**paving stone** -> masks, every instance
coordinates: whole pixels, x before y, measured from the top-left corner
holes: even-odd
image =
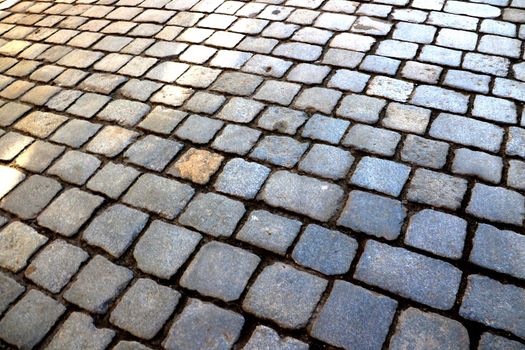
[[[480,40],[478,47],[478,51],[485,53],[511,57],[518,58],[520,54],[521,41],[517,39],[507,38],[501,36],[491,35],[483,35]]]
[[[110,344],[115,334],[113,330],[102,328],[98,328],[94,326],[93,321],[91,317],[79,312],[72,312],[52,339],[50,343],[46,346],[45,350],[57,350],[67,348],[87,348],[95,350],[103,350]]]
[[[248,199],[254,198],[268,176],[270,172],[270,169],[260,164],[246,161],[240,158],[234,158],[227,163],[218,177],[213,187],[219,192],[233,195]]]
[[[10,304],[18,298],[26,289],[25,287],[4,273],[0,273],[0,313],[2,313],[8,308]]]
[[[436,28],[432,26],[417,24],[413,23],[399,22],[396,25],[392,38],[412,42],[424,44],[428,44],[432,42],[434,38],[436,32]]]
[[[91,222],[84,232],[82,237],[88,244],[100,247],[113,256],[118,257],[124,253],[145,226],[148,219],[148,215],[136,210],[120,204],[115,204],[104,211]]]
[[[127,285],[133,276],[132,272],[126,268],[114,264],[102,256],[98,255],[89,261],[89,263],[81,270],[76,279],[64,293],[64,299],[76,305],[93,313],[102,314],[106,312],[110,304]]]
[[[29,145],[33,142],[34,139],[30,137],[14,132],[9,132],[4,135],[0,137],[0,161],[10,161],[12,160]]]
[[[206,93],[207,92],[197,92],[189,99],[185,106],[185,109],[196,113],[213,114],[223,105],[226,100],[224,96]]]
[[[135,247],[133,254],[139,268],[145,272],[164,279],[170,279],[186,261],[197,245],[201,238],[201,235],[195,232],[179,226],[172,225],[156,220],[149,227],[139,240]]]
[[[444,317],[440,315],[421,311],[415,308],[409,308],[403,311],[399,317],[397,327],[390,344],[390,349],[402,349],[408,347],[421,350],[426,349],[440,349],[457,350],[469,348],[469,336],[467,330],[457,321]]]
[[[371,76],[366,74],[354,71],[343,69],[338,69],[335,73],[331,78],[327,86],[332,88],[334,87],[339,89],[346,90],[354,92],[362,92]]]
[[[168,335],[162,344],[165,349],[169,350],[186,349],[190,350],[207,349],[213,350],[228,349],[232,347],[239,337],[244,323],[244,319],[240,314],[221,308],[209,303],[202,302],[197,299],[189,299],[189,300],[182,312],[173,324],[168,332]]]
[[[193,89],[176,86],[166,85],[163,87],[150,98],[150,102],[165,104],[174,107],[178,107],[184,104],[184,103],[192,94],[194,91]]]
[[[262,103],[248,99],[236,97],[229,100],[224,107],[215,117],[227,121],[232,121],[240,123],[248,123],[252,121],[259,113],[264,107]]]
[[[15,273],[19,272],[21,270],[26,266],[29,259],[40,247],[46,243],[48,238],[38,233],[32,228],[18,221],[15,221],[4,227],[0,234],[1,239],[0,242],[0,266]]]
[[[153,93],[157,91],[162,85],[162,84],[147,80],[131,79],[124,84],[118,91],[120,93],[125,97],[141,101],[147,101]]]
[[[365,249],[357,266],[355,278],[359,280],[384,289],[407,298],[441,310],[447,310],[453,307],[459,287],[462,272],[451,264],[411,252],[405,249],[394,247],[374,241],[368,240]]]
[[[512,224],[521,226],[525,217],[525,197],[517,192],[512,191],[504,188],[489,186],[479,183],[473,187],[471,198],[467,207],[466,212],[480,218],[486,219],[492,221]]]
[[[20,118],[26,113],[31,110],[31,106],[24,104],[16,102],[9,102],[4,105],[0,107],[0,126],[4,127],[10,125]]]
[[[429,209],[424,209],[412,216],[409,221],[404,241],[408,245],[433,253],[437,255],[454,259],[459,259],[462,255],[467,228],[467,223],[464,219],[445,213]]]
[[[67,118],[53,113],[36,111],[31,113],[22,119],[17,122],[14,126],[15,129],[28,133],[34,136],[42,139],[48,136],[67,120]]]
[[[33,219],[43,210],[52,199],[63,187],[56,180],[38,175],[32,175],[0,201],[0,207],[5,210],[18,216],[23,219]],[[19,178],[12,175],[13,176],[12,180],[8,180],[8,193],[10,185],[9,182],[14,180],[20,182]]]
[[[337,115],[357,121],[368,123],[373,123],[379,120],[379,115],[386,104],[385,100],[367,96],[354,94],[351,94],[344,97],[337,111]]]
[[[183,147],[182,143],[177,142],[161,138],[154,135],[148,135],[136,142],[124,153],[124,159],[130,163],[144,167],[148,169],[161,172],[167,165]]]
[[[101,129],[101,131],[87,144],[86,149],[87,151],[104,155],[108,157],[113,157],[119,154],[138,137],[138,133],[117,126],[109,125]]]
[[[407,198],[411,201],[419,203],[423,203],[438,207],[443,207],[452,209],[456,209],[460,207],[464,195],[467,189],[467,181],[463,179],[445,174],[423,169],[417,169],[410,183],[408,190]]]
[[[291,337],[280,337],[278,333],[274,330],[270,328],[265,326],[259,325],[255,329],[250,338],[246,344],[242,349],[245,350],[273,349],[276,350],[308,350],[309,348],[308,344]]]
[[[217,136],[211,146],[215,149],[229,153],[234,153],[240,155],[245,155],[252,149],[262,133],[258,130],[243,126],[235,125],[226,125],[221,134]]]
[[[243,309],[247,312],[254,314],[259,317],[272,320],[282,327],[293,329],[301,328],[305,326],[319,301],[328,283],[323,279],[313,275],[296,269],[290,266],[278,262],[267,267],[262,271],[248,291],[243,303]]]
[[[287,80],[297,82],[308,84],[320,84],[329,73],[330,72],[330,68],[326,66],[317,65],[306,63],[300,63],[293,68],[287,76]]]
[[[320,144],[315,144],[306,155],[299,164],[298,168],[302,171],[323,177],[337,180],[345,177],[349,170],[355,158],[349,152],[336,147]]]
[[[525,162],[514,160],[509,160],[509,167],[507,175],[507,184],[512,187],[521,190],[525,189]]]
[[[263,84],[254,97],[255,99],[262,100],[267,102],[280,104],[285,106],[290,104],[296,95],[299,91],[301,87],[300,85],[286,82],[275,81],[273,80],[268,80]]]
[[[336,66],[339,67],[351,68],[351,69],[355,68],[362,62],[364,57],[364,53],[354,51],[339,49],[331,48],[326,51],[323,57],[322,62],[323,64]],[[365,60],[369,60],[368,55]]]
[[[91,123],[87,121],[77,119],[73,119],[60,128],[57,132],[54,133],[50,140],[59,143],[67,145],[71,147],[78,148],[80,147],[99,130],[102,126],[98,124]]]
[[[115,100],[109,103],[102,111],[98,113],[97,118],[103,120],[111,122],[115,122],[120,125],[125,126],[133,126],[137,124],[149,111],[150,107],[142,103],[120,99],[119,100]]]
[[[359,163],[351,179],[351,182],[356,185],[369,189],[378,191],[395,197],[399,196],[408,178],[410,171],[410,167],[392,161],[369,157],[363,157]]]
[[[383,97],[397,101],[402,102],[406,102],[413,91],[414,85],[411,83],[400,80],[387,77],[379,76],[375,76],[371,81],[368,87],[367,92],[368,94]]]
[[[481,335],[479,343],[478,350],[521,350],[525,348],[525,346],[519,342],[510,340],[506,338],[486,332]]]
[[[408,61],[404,66],[400,74],[405,78],[418,81],[429,83],[437,83],[441,74],[443,68],[438,66],[412,61]]]
[[[463,62],[463,68],[464,68],[484,73],[491,74],[499,76],[506,76],[510,64],[507,58],[481,54],[477,53],[468,52],[465,56]]]
[[[525,159],[525,150],[523,146],[525,143],[525,129],[514,127],[509,128],[509,133],[506,146],[506,155],[514,155]]]
[[[141,278],[136,281],[125,293],[111,313],[110,318],[110,322],[118,327],[123,329],[138,337],[145,339],[151,339],[157,334],[174,310],[181,296],[178,292],[170,288],[160,285],[149,279]]]
[[[358,124],[353,126],[347,134],[343,142],[344,145],[368,152],[388,156],[393,156],[401,137],[398,133],[384,129],[377,128],[362,124]]]
[[[281,255],[285,254],[288,248],[293,242],[301,227],[302,222],[277,215],[261,210],[255,210],[250,215],[245,223],[236,235],[237,239]]]
[[[68,151],[48,170],[48,174],[59,176],[64,181],[78,185],[84,184],[98,168],[102,162],[94,156],[78,151]]]
[[[341,92],[335,90],[317,87],[313,87],[305,90],[300,94],[294,104],[295,107],[302,109],[322,112],[323,113],[330,114],[333,109],[336,105],[338,101],[341,96]]]
[[[469,275],[467,282],[467,286],[459,312],[461,316],[467,319],[476,321],[493,328],[502,329],[513,333],[519,337],[523,338],[525,331],[521,322],[518,321],[523,317],[525,312],[524,297],[525,293],[523,289],[510,284],[504,284],[487,277],[480,275]]]
[[[262,128],[267,130],[274,131],[291,135],[295,135],[298,129],[304,124],[307,119],[306,113],[292,109],[281,107],[273,107],[273,106],[266,109],[258,120],[257,125]]]
[[[308,138],[323,141],[334,144],[338,144],[342,138],[346,130],[350,124],[350,122],[343,120],[324,116],[319,114],[315,114],[308,120],[303,129],[302,136]]]
[[[386,110],[385,118],[381,120],[382,125],[393,129],[420,134],[424,133],[430,120],[431,111],[423,108],[397,103],[394,102],[389,104]]]
[[[328,298],[311,324],[309,331],[311,336],[333,345],[347,349],[366,350],[381,349],[386,337],[397,307],[397,301],[345,281],[336,280],[333,288]],[[349,329],[354,330],[349,333]]]
[[[124,165],[108,162],[105,166],[94,175],[87,183],[87,188],[93,191],[102,193],[111,198],[115,199],[119,197],[131,184],[139,175],[139,172],[133,168],[124,166]]]
[[[37,290],[30,290],[17,304],[9,310],[0,322],[0,338],[11,344],[23,349],[31,349],[41,341],[57,321],[60,316],[64,313],[66,308],[61,304],[48,296]]]
[[[180,282],[182,286],[191,290],[195,290],[204,295],[218,298],[227,302],[238,299],[245,288],[247,283],[260,261],[259,257],[242,249],[218,242],[210,242],[203,246],[196,255],[184,273]]]
[[[320,221],[328,221],[336,212],[342,203],[343,192],[341,188],[337,185],[322,181],[309,177],[295,174],[285,171],[277,171],[271,175],[261,193],[259,197],[269,205],[281,208],[307,216]]]
[[[243,65],[242,70],[250,73],[254,73],[260,75],[267,75],[278,78],[283,76],[286,72],[292,65],[292,62],[276,58],[270,56],[260,55],[254,55]]]
[[[148,116],[139,123],[138,127],[151,131],[163,134],[170,134],[181,121],[186,117],[187,113],[180,111],[168,108],[161,106],[156,106],[148,115]]]
[[[370,51],[371,47],[377,42],[374,37],[356,34],[346,33],[342,33],[336,35],[331,41],[329,45],[333,47],[336,47],[355,51],[366,52]],[[379,45],[383,47],[383,42]]]
[[[455,150],[455,155],[452,167],[452,171],[459,174],[475,176],[483,180],[496,184],[500,182],[502,174],[503,163],[501,158],[481,152],[473,151],[463,148]]]
[[[65,191],[55,200],[38,216],[37,220],[39,225],[48,228],[53,231],[68,237],[75,235],[81,226],[89,219],[92,214],[104,201],[102,197],[93,195],[76,188],[72,188]]]
[[[260,77],[255,75],[237,72],[225,72],[215,81],[211,88],[213,90],[221,92],[235,95],[244,96],[251,95],[262,82],[264,80]]]
[[[151,348],[147,347],[140,343],[135,341],[125,341],[121,340],[112,350],[151,350]]]
[[[224,236],[229,237],[233,232],[239,221],[245,213],[245,208],[242,203],[231,199],[227,197],[209,192],[211,193],[202,193],[197,195],[188,206],[186,210],[179,218],[179,223],[183,225],[190,226],[198,230],[213,236],[218,237]]]
[[[284,136],[266,136],[261,140],[250,154],[250,157],[257,160],[264,161],[287,168],[291,168],[295,166],[308,147],[308,143],[302,143],[292,138]]]
[[[184,122],[176,131],[176,136],[182,139],[191,141],[191,142],[199,144],[205,144],[209,142],[219,130],[223,127],[223,122],[213,119],[196,115],[190,115]]]
[[[119,86],[126,82],[128,78],[118,75],[108,74],[94,73],[84,80],[83,80],[79,86],[82,90],[87,91],[108,95],[112,92]]]
[[[80,117],[89,118],[93,117],[106,103],[110,101],[110,97],[103,95],[92,93],[85,93],[76,100],[74,104],[70,106],[67,110],[67,112]]]
[[[417,105],[439,109],[456,113],[466,113],[468,106],[468,97],[458,92],[437,87],[423,85],[417,87],[411,99],[411,102]]]
[[[224,158],[221,155],[204,150],[202,150],[191,148],[179,158],[175,164],[168,169],[168,174],[183,178],[199,184],[206,184],[214,173],[218,170]]]
[[[493,89],[493,94],[498,96],[510,98],[518,100],[524,103],[525,99],[525,95],[524,91],[525,83],[514,80],[500,78],[496,78],[495,83]]]

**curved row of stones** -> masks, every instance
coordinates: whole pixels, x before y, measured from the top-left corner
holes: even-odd
[[[524,349],[525,329],[525,112],[523,106],[525,99],[525,3],[521,0],[370,0],[271,0],[249,1],[201,0],[66,0],[58,1],[23,1],[0,14],[0,270],[0,347],[56,349],[297,349],[320,348],[369,349]]]

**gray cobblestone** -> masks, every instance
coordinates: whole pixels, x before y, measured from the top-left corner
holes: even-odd
[[[0,313],[3,313],[13,301],[14,301],[24,292],[26,288],[22,285],[17,282],[6,274],[0,272]]]
[[[375,190],[395,197],[399,196],[408,178],[410,171],[410,167],[392,161],[369,157],[363,157],[357,166],[352,176],[351,181],[354,184],[371,190]]]
[[[465,175],[472,175],[489,182],[496,184],[500,182],[502,174],[503,163],[501,158],[480,152],[472,151],[468,149],[461,148],[456,150],[454,160],[452,166],[452,172]]]
[[[478,350],[524,350],[525,346],[519,342],[510,340],[500,336],[498,336],[487,332],[482,334],[479,344]]]
[[[491,221],[507,223],[521,226],[525,217],[525,197],[517,192],[498,187],[489,186],[477,183],[473,188],[471,198],[467,207],[466,212],[480,218],[487,219]]]
[[[379,115],[386,104],[386,100],[361,95],[351,94],[344,97],[337,111],[337,115],[360,122],[373,123],[379,120]]]
[[[270,169],[257,163],[247,162],[240,158],[235,158],[227,162],[214,185],[215,189],[220,192],[244,198],[254,198],[268,176],[270,172]]]
[[[257,326],[251,336],[248,342],[242,349],[245,350],[258,350],[263,349],[286,350],[308,350],[309,348],[308,344],[291,337],[280,337],[278,333],[274,330],[268,327],[264,326]]]
[[[409,185],[407,198],[411,201],[419,203],[423,203],[438,207],[443,207],[453,209],[460,207],[463,197],[467,189],[467,181],[461,178],[456,177],[424,169],[417,169]]]
[[[401,138],[400,134],[392,131],[361,124],[358,124],[353,126],[347,134],[343,141],[343,144],[360,150],[386,156],[390,156],[394,155],[397,146]]]

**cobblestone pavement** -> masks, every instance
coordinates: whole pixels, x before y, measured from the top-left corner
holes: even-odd
[[[354,350],[395,349],[457,349],[525,350],[525,44],[525,0],[370,0],[270,0],[248,1],[202,0],[24,0],[0,13],[0,348],[43,349],[188,350],[199,349],[292,350],[344,348]]]

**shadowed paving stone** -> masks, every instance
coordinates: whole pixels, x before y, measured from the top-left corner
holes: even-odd
[[[239,337],[244,323],[244,319],[241,315],[231,311],[223,309],[212,304],[202,302],[196,299],[190,299],[182,312],[176,319],[168,332],[168,335],[162,344],[165,349],[170,350],[197,350],[201,349],[214,350],[230,349]]]
[[[191,148],[181,156],[168,170],[168,174],[185,179],[187,179],[198,184],[205,184],[209,181],[211,176],[218,170],[224,157],[216,153],[209,152],[209,151]]]
[[[238,299],[244,290],[249,279],[255,270],[260,261],[259,257],[245,250],[225,244],[220,242],[212,241],[201,248],[185,271],[180,281],[180,285],[191,290],[195,290],[204,295],[220,299],[228,302]]]
[[[473,246],[469,260],[477,265],[522,279],[525,279],[525,256],[523,253],[525,250],[525,236],[519,234],[512,231],[500,230],[492,226],[484,224],[479,224],[474,237]]]
[[[193,195],[195,191],[192,187],[174,180],[167,179],[153,174],[144,174],[136,181],[123,198],[123,202],[158,214],[169,219],[172,219],[179,214],[186,205]]]
[[[525,338],[525,327],[522,321],[525,316],[525,290],[510,284],[503,284],[490,278],[480,275],[470,275],[468,278],[468,283],[459,312],[462,317],[479,322],[487,326],[508,331],[522,338]]]
[[[423,203],[438,207],[443,207],[451,209],[456,209],[460,207],[464,195],[467,189],[467,181],[461,178],[455,177],[445,174],[423,169],[418,169],[412,179],[409,186],[407,196],[410,201],[419,203]]]
[[[135,341],[121,341],[111,350],[151,350],[151,348],[145,346]]]
[[[115,199],[123,193],[140,174],[138,171],[131,167],[127,167],[123,165],[109,162],[91,178],[87,184],[87,186],[90,190],[102,193],[111,198]]]
[[[188,206],[185,212],[180,216],[179,221],[182,225],[186,225],[208,234],[216,237],[223,236],[230,237],[238,223],[246,211],[244,206],[241,202],[230,199],[227,197],[209,192],[211,193],[202,193],[197,195]]]
[[[196,232],[189,230],[179,226],[172,225],[156,220],[150,226],[138,242],[135,247],[133,254],[139,268],[145,272],[164,279],[170,279],[187,260],[201,239],[201,235]]]
[[[78,185],[82,185],[87,181],[100,165],[102,163],[99,159],[92,155],[78,151],[69,151],[48,170],[48,174],[59,176],[63,180]]]
[[[285,254],[287,249],[293,242],[301,227],[302,222],[273,214],[269,212],[261,210],[255,210],[250,215],[246,222],[235,237],[240,240],[281,255]]]
[[[274,330],[266,326],[259,325],[255,329],[246,345],[241,350],[261,350],[265,349],[280,350],[309,350],[309,345],[294,338],[288,337],[282,337]]]
[[[25,272],[25,277],[29,279],[38,285],[54,293],[58,293],[69,281],[73,275],[77,272],[81,264],[90,257],[89,255],[81,249],[62,240],[55,240],[44,248],[33,260]]]
[[[358,248],[358,244],[356,240],[349,237],[338,231],[330,230],[320,226],[312,224],[307,227],[294,249],[292,257],[297,263],[315,270],[327,275],[343,274],[347,272]]]
[[[17,215],[23,219],[31,219],[36,217],[40,212],[63,187],[56,180],[38,175],[33,175],[26,180],[12,191],[0,201],[0,207],[9,212]]]
[[[120,204],[116,204],[106,209],[94,219],[84,232],[82,236],[83,240],[92,245],[100,247],[109,253],[113,256],[118,257],[124,253],[145,226],[149,216],[135,209],[130,208]]]
[[[82,225],[88,220],[95,209],[101,205],[104,200],[102,197],[93,195],[75,188],[73,188],[64,192],[54,201],[39,215],[37,220],[39,225],[46,227],[65,236],[69,237],[75,234]]]
[[[67,109],[67,112],[77,116],[80,116],[86,118],[90,118],[94,116],[105,104],[112,99],[108,96],[92,93],[85,93],[75,101],[73,105]]]
[[[243,303],[243,309],[247,312],[254,314],[259,317],[272,320],[284,328],[298,329],[304,327],[307,323],[327,285],[327,281],[316,276],[296,269],[290,266],[277,262],[267,267],[262,271],[248,291]]]
[[[424,312],[414,308],[409,308],[401,313],[395,332],[391,341],[389,349],[394,350],[408,349],[419,350],[460,350],[469,348],[469,336],[467,330],[457,321],[441,316],[437,314]]]
[[[329,297],[314,320],[312,321],[309,332],[312,337],[319,339],[332,345],[341,347],[347,350],[377,350],[381,349],[386,337],[397,307],[397,301],[344,281],[336,280]]]
[[[359,280],[384,289],[407,298],[441,310],[447,310],[453,307],[461,279],[462,271],[448,263],[411,252],[405,249],[394,247],[370,240],[366,244],[365,250],[358,264],[354,277]]]
[[[31,349],[42,340],[66,309],[63,305],[39,291],[35,290],[31,290],[13,307],[9,310],[0,322],[0,338],[22,349]]]
[[[0,266],[15,273],[18,272],[26,266],[29,259],[38,249],[48,241],[48,238],[38,233],[31,227],[20,222],[16,221],[4,227],[2,231],[0,231]]]
[[[133,126],[136,124],[149,112],[150,108],[148,105],[141,103],[133,101],[124,100],[116,100],[111,102],[98,114],[97,118],[103,120],[111,122],[115,122],[120,125],[127,126]]]
[[[350,152],[332,146],[321,144],[315,144],[299,164],[299,170],[323,177],[336,180],[339,179],[344,178],[350,169],[354,159]]]
[[[475,184],[470,201],[467,207],[466,212],[480,218],[486,219],[492,221],[513,224],[522,226],[525,215],[525,197],[519,193],[504,188],[489,186],[482,184]]]
[[[359,163],[351,179],[352,183],[365,188],[378,191],[395,197],[399,196],[408,178],[411,168],[403,164],[383,159],[368,157],[363,157]]]
[[[6,126],[10,125],[21,117],[33,107],[23,104],[16,102],[9,102],[4,105],[0,107],[0,126]]]
[[[14,187],[25,179],[26,175],[17,169],[6,166],[0,165],[0,178],[2,178],[2,183],[0,186],[0,199],[12,190]],[[0,206],[3,206],[3,202],[4,201],[0,202]]]
[[[428,209],[424,209],[413,215],[410,219],[405,237],[405,243],[411,246],[419,248],[433,253],[437,255],[454,259],[459,259],[462,255],[467,228],[467,223],[464,219],[448,214]]]
[[[336,185],[305,176],[302,176],[285,171],[276,171],[268,180],[259,197],[269,205],[286,209],[322,221],[327,221],[334,215],[341,205],[343,197],[343,192],[342,188]]]
[[[44,349],[48,350],[75,349],[83,349],[102,350],[106,349],[115,335],[115,331],[108,329],[95,327],[91,317],[79,312],[73,312],[65,321],[51,341]]]
[[[102,314],[106,312],[110,304],[120,293],[127,285],[133,277],[133,273],[129,269],[114,264],[102,256],[97,255],[81,270],[76,279],[64,293],[64,299],[84,309],[97,314]]]
[[[14,132],[8,132],[0,138],[0,161],[10,161],[16,157],[23,149],[33,142],[33,138]]]
[[[0,313],[3,313],[14,300],[24,292],[26,288],[22,285],[17,282],[6,274],[0,272]]]
[[[124,158],[130,163],[145,167],[145,168],[156,171],[162,171],[167,165],[183,147],[183,144],[178,142],[161,138],[154,135],[147,135],[142,139],[134,143],[124,154]]]
[[[516,341],[510,340],[506,338],[486,332],[481,335],[479,343],[478,350],[525,350],[525,345]]]
[[[268,176],[270,172],[270,169],[257,163],[252,162],[248,162],[240,158],[234,158],[228,162],[214,184],[214,188],[219,192],[250,199],[254,198]]]
[[[74,119],[69,122],[59,129],[50,139],[52,141],[70,146],[75,148],[79,148],[81,146],[99,130],[103,126],[98,124],[94,124],[84,120]]]
[[[351,191],[346,204],[337,222],[338,225],[350,228],[359,232],[363,232],[377,237],[381,237],[392,240],[398,237],[400,233],[402,225],[406,216],[406,210],[402,203],[396,200],[361,191]]]
[[[120,300],[110,315],[110,322],[118,327],[123,329],[138,337],[145,339],[150,339],[154,337],[162,327],[174,310],[180,298],[181,294],[170,288],[157,284],[153,280],[141,278],[136,281],[127,291]]]

